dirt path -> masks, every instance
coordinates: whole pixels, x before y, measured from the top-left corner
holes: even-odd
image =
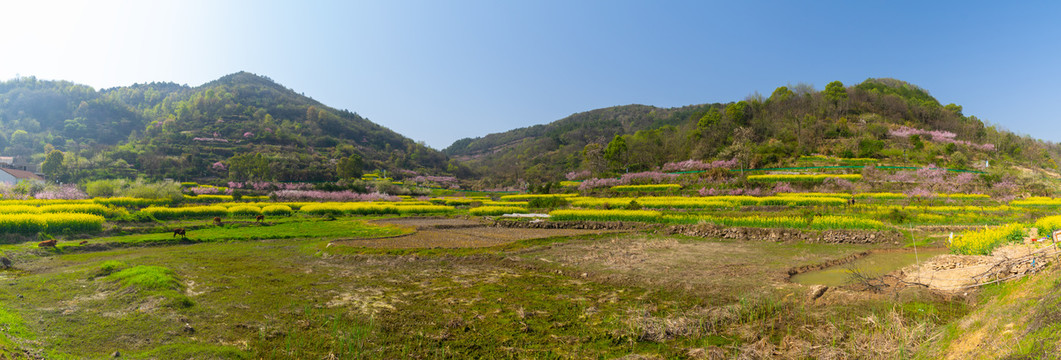
[[[495,246],[523,240],[604,233],[616,231],[562,229],[535,229],[491,227],[484,223],[472,219],[450,218],[394,218],[375,221],[379,223],[416,227],[416,231],[410,234],[396,237],[375,239],[351,239],[332,242],[333,244],[358,247],[404,249],[419,248],[474,248]]]

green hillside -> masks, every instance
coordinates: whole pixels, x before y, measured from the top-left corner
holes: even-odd
[[[837,158],[872,158],[880,162],[915,166],[932,164],[955,168],[981,168],[986,162],[1055,170],[1061,153],[1059,146],[988,125],[974,116],[966,116],[958,104],[942,105],[924,89],[896,79],[869,79],[852,87],[833,81],[822,92],[805,85],[777,88],[769,97],[753,96],[733,103],[694,105],[669,109],[638,105],[621,106],[579,113],[551,123],[475,138],[461,139],[446,149],[445,153],[463,161],[486,176],[503,183],[524,180],[532,183],[562,180],[565,173],[576,171],[589,171],[595,176],[612,176],[622,173],[658,169],[669,163],[692,159],[705,161],[738,159],[741,167],[750,168],[793,166],[813,155]]]
[[[5,155],[30,157],[39,164],[52,149],[63,151],[63,165],[56,178],[62,181],[76,181],[96,178],[146,176],[153,178],[301,181],[328,181],[337,179],[336,162],[356,154],[363,160],[363,170],[413,170],[435,174],[461,172],[461,167],[451,164],[446,156],[349,111],[334,109],[284,87],[265,77],[240,71],[195,88],[171,83],[153,83],[99,90],[63,81],[43,81],[32,78],[18,79],[0,83],[0,147]]]

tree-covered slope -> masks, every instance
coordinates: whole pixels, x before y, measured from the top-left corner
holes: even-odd
[[[555,122],[456,142],[443,151],[490,177],[508,183],[520,181],[541,182],[559,180],[570,171],[588,171],[599,176],[661,168],[666,163],[687,160],[737,160],[744,167],[768,167],[792,165],[802,156],[816,154],[847,158],[872,158],[897,164],[972,167],[990,160],[1039,168],[1055,169],[1061,150],[1057,145],[1022,136],[985,124],[974,116],[966,116],[957,104],[942,105],[924,89],[896,79],[869,79],[852,87],[835,81],[819,92],[806,85],[778,88],[768,97],[756,96],[726,104],[706,104],[667,109],[637,105],[615,107],[580,113]]]
[[[56,149],[64,153],[64,172],[58,176],[67,181],[101,177],[144,175],[157,178],[304,181],[335,181],[337,161],[356,155],[362,159],[364,169],[417,170],[435,174],[461,172],[461,168],[436,151],[348,111],[334,109],[284,87],[265,77],[240,71],[195,88],[171,83],[140,84],[96,91],[89,87],[60,81],[42,81],[31,78],[0,82],[0,144],[4,155],[34,156],[40,162],[45,152]]]

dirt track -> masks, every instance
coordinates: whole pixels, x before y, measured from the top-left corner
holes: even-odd
[[[396,237],[373,239],[354,239],[337,241],[333,244],[359,247],[404,249],[415,248],[472,248],[496,246],[522,240],[603,233],[616,231],[562,229],[533,229],[492,227],[474,220],[454,218],[397,218],[377,221],[381,223],[415,227],[416,231],[410,234]]]

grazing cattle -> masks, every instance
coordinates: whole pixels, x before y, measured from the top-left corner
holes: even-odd
[[[88,243],[88,241],[86,240],[84,241],[82,241],[78,244],[80,245],[84,245]]]
[[[180,236],[183,238],[181,239],[186,239],[186,233],[185,229],[181,228],[177,228],[179,229],[175,229],[173,233],[173,237]]]
[[[222,225],[222,222],[220,217],[214,217],[213,221],[215,225]]]
[[[42,241],[38,243],[38,247],[56,247],[57,241],[58,240],[53,239],[52,240]]]
[[[256,222],[260,223],[264,221],[264,215],[257,215],[255,219],[256,219]]]

